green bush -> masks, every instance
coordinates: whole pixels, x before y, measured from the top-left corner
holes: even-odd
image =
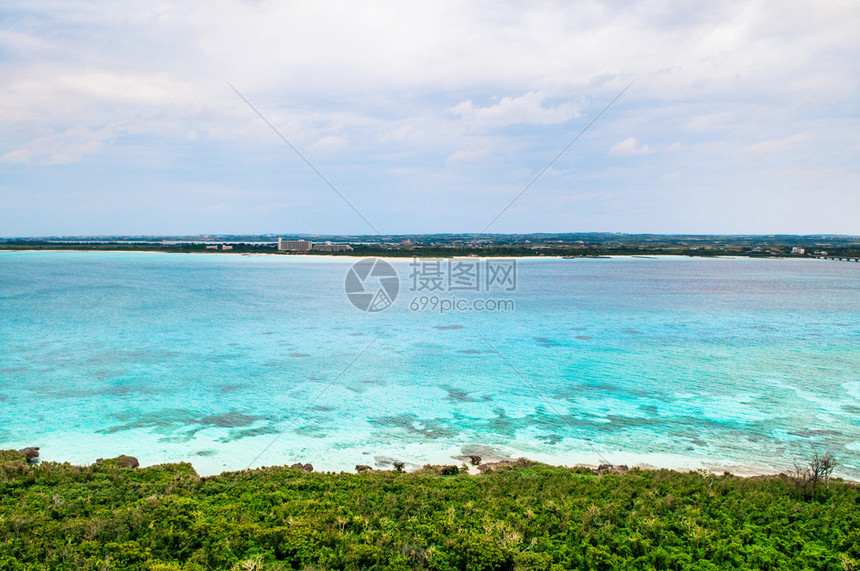
[[[411,473],[377,471],[361,474],[306,473],[288,468],[267,468],[199,478],[188,463],[128,470],[109,460],[85,468],[52,462],[29,466],[17,452],[0,451],[0,569],[121,569],[171,571],[254,569],[502,570],[621,569],[860,569],[860,492],[855,484],[832,478],[815,496],[800,492],[791,477],[748,478],[655,470],[639,470],[600,476],[591,470],[558,468],[523,461],[476,476],[447,475],[438,466]]]

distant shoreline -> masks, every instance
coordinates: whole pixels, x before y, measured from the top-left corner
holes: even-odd
[[[123,251],[254,255],[258,254],[339,258],[417,258],[438,259],[464,257],[497,258],[572,258],[634,257],[649,258],[670,256],[687,257],[725,257],[860,260],[860,236],[790,235],[677,235],[609,233],[538,233],[534,234],[426,234],[404,235],[290,235],[278,237],[271,235],[94,236],[0,237],[0,251]]]
[[[179,254],[245,256],[269,256],[293,259],[328,260],[359,260],[367,258],[375,258],[390,261],[403,261],[415,258],[422,259],[488,259],[495,258],[525,260],[567,260],[634,259],[781,259],[808,260],[825,260],[817,257],[790,255],[749,255],[741,253],[696,255],[668,253],[628,254],[616,254],[610,253],[595,255],[503,255],[454,255],[444,256],[416,253],[412,256],[335,254],[316,253],[308,254],[269,252],[251,252],[212,250],[206,251],[179,251],[164,249],[128,249],[118,248],[114,249],[102,248],[95,249],[75,248],[0,248],[0,253],[9,252],[61,252],[84,253],[104,253]]]

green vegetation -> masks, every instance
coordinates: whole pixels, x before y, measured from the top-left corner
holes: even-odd
[[[188,463],[138,469],[120,468],[116,461],[103,461],[87,468],[55,463],[28,465],[20,453],[0,451],[0,569],[134,569],[163,570],[254,569],[542,569],[810,569],[849,570],[860,566],[860,487],[834,478],[819,485],[814,497],[789,476],[752,478],[666,471],[632,470],[626,473],[598,475],[591,470],[558,468],[526,462],[474,476],[439,468],[410,473],[319,474],[288,468],[267,468],[199,478]]]
[[[475,255],[485,257],[536,256],[679,255],[703,257],[723,256],[776,257],[803,257],[820,256],[856,258],[860,255],[860,237],[843,236],[755,236],[618,234],[614,233],[564,233],[552,234],[497,235],[457,234],[366,236],[285,236],[290,239],[306,239],[316,242],[350,243],[354,250],[345,252],[310,251],[314,255],[405,257],[436,258]],[[82,250],[135,251],[146,250],[187,253],[222,253],[221,245],[226,243],[232,247],[231,253],[275,253],[277,237],[270,234],[258,236],[208,236],[141,237],[15,238],[0,239],[0,250]],[[805,249],[805,254],[791,254],[794,247]]]

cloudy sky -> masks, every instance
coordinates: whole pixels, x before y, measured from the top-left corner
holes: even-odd
[[[548,1],[298,2],[215,0],[203,2],[4,0],[0,12],[0,236],[211,233],[373,233],[370,227],[228,86],[227,80],[381,233],[479,232],[632,81],[632,85],[491,228],[491,232],[590,231],[677,233],[860,233],[860,1],[557,2]]]

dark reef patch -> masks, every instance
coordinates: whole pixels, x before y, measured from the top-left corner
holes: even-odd
[[[811,438],[819,436],[842,436],[841,432],[832,430],[814,429],[808,429],[803,430],[793,431],[788,432],[788,434],[799,437],[804,438]]]
[[[656,406],[652,405],[639,405],[638,409],[643,412],[652,416],[658,416],[658,410]]]
[[[153,392],[150,387],[143,386],[139,386],[128,384],[115,384],[109,386],[98,392],[98,394],[104,394],[116,396],[125,396],[135,394],[135,395],[144,394],[150,394]]]
[[[669,435],[690,442],[696,446],[703,447],[707,447],[707,443],[694,434],[685,432],[679,432],[670,432]]]
[[[323,438],[328,437],[329,431],[325,426],[314,424],[295,428],[292,432],[298,435],[313,438]]]
[[[158,439],[159,443],[181,444],[190,442],[202,428],[192,428],[182,432],[177,432],[169,435],[163,436]]]
[[[264,417],[248,415],[235,411],[214,415],[202,416],[186,409],[166,409],[161,411],[136,415],[130,414],[118,414],[113,416],[123,423],[96,431],[103,434],[111,434],[124,431],[138,429],[151,429],[158,434],[164,434],[163,441],[178,442],[186,442],[198,432],[208,428],[233,428],[249,426]]]
[[[573,432],[578,428],[591,429],[597,426],[603,429],[606,425],[588,420],[578,419],[568,414],[561,415],[554,411],[548,410],[542,405],[536,407],[535,412],[521,417],[509,417],[503,408],[497,408],[493,410],[495,417],[486,422],[487,428],[496,434],[509,438],[515,436],[518,431],[532,431],[536,429],[545,432],[535,437],[548,443],[556,444],[566,437],[571,436],[581,436]]]
[[[244,388],[243,385],[235,384],[227,384],[225,385],[219,385],[214,389],[218,394],[223,395],[241,390]]]
[[[610,426],[616,429],[630,428],[651,427],[663,425],[664,421],[659,419],[639,417],[633,417],[614,415],[607,415],[607,420],[611,422]]]
[[[555,347],[560,345],[558,342],[546,337],[534,337],[535,342],[537,343],[542,347]]]
[[[482,399],[480,399],[469,396],[469,394],[462,390],[452,387],[442,387],[448,394],[446,398],[449,402],[481,402]]]
[[[548,433],[550,434],[545,434],[537,436],[537,439],[545,443],[545,444],[553,446],[556,445],[563,440],[563,436],[553,433]]]
[[[427,419],[418,418],[415,414],[409,413],[405,414],[373,418],[368,419],[369,422],[382,427],[403,430],[411,434],[427,439],[436,439],[454,436],[458,433],[449,426],[450,420],[445,418]]]
[[[465,326],[453,324],[455,325],[435,326],[434,325],[434,329],[441,330],[457,330],[465,328],[463,327]]]
[[[221,427],[231,428],[249,426],[262,417],[245,415],[236,411],[217,415],[213,415],[205,417],[196,422],[200,424]]]
[[[262,427],[239,430],[234,429],[229,431],[227,436],[220,438],[219,441],[223,443],[227,443],[249,437],[259,436],[279,433],[278,428],[272,425],[262,426]]]

